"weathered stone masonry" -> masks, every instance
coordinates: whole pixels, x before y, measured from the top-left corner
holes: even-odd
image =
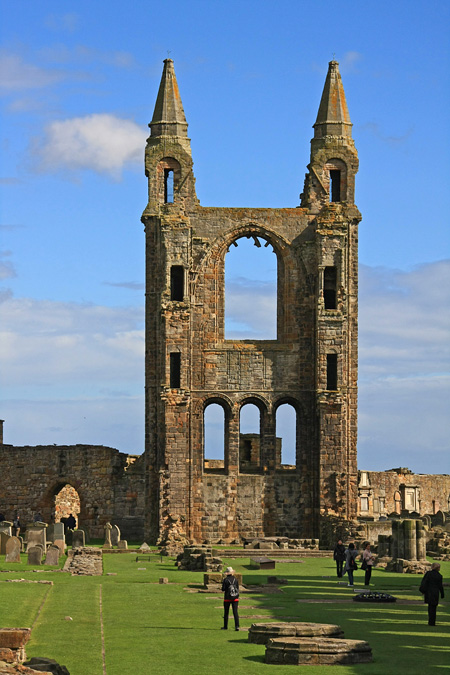
[[[280,209],[201,208],[196,195],[187,125],[171,59],[166,59],[146,150],[145,165],[150,197],[142,218],[146,233],[146,389],[147,533],[154,542],[175,519],[183,521],[187,538],[229,541],[256,534],[319,537],[320,517],[332,512],[348,519],[356,517],[357,493],[356,441],[357,417],[357,228],[361,217],[354,203],[354,181],[359,162],[351,135],[351,125],[337,62],[330,63],[311,146],[311,160],[300,207]],[[234,341],[224,339],[224,262],[227,249],[241,237],[254,237],[270,244],[278,257],[278,311],[276,340]],[[256,404],[261,412],[260,465],[251,475],[239,470],[239,415],[241,407],[248,402]],[[217,402],[225,410],[225,459],[223,469],[204,466],[203,421],[206,406]],[[297,412],[296,466],[288,472],[277,463],[275,431],[276,408],[289,402]]]

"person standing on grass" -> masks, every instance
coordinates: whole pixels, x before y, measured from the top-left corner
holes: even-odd
[[[370,580],[373,566],[375,561],[375,555],[371,552],[370,548],[370,544],[371,543],[367,542],[364,550],[362,556],[362,564],[361,569],[365,570],[365,586],[370,586]]]
[[[235,630],[239,632],[238,600],[239,602],[239,583],[234,575],[234,571],[232,567],[226,567],[226,576],[223,581],[222,586],[222,590],[224,593],[224,625],[221,630],[226,630],[228,627],[228,620],[230,604],[232,608],[235,626]]]
[[[356,558],[358,553],[355,547],[354,543],[350,543],[347,548],[345,552],[345,560],[344,573],[348,573],[348,586],[353,586],[354,582],[353,576],[354,572],[357,568]]]
[[[343,544],[341,539],[339,539],[334,549],[333,558],[336,562],[337,577],[342,579],[343,573],[343,564],[346,558],[345,547]]]
[[[440,569],[440,564],[436,562],[432,564],[430,571],[426,572],[421,582],[419,590],[424,596],[424,602],[428,604],[428,625],[432,626],[436,626],[436,613],[439,602],[439,594],[442,600],[444,597],[443,582],[443,578],[439,571]]]

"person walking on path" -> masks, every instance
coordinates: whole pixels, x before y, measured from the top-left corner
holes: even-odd
[[[421,582],[419,590],[424,596],[424,602],[428,604],[428,625],[432,626],[436,626],[436,613],[439,602],[439,594],[442,600],[444,597],[443,582],[443,578],[439,571],[440,569],[440,564],[436,562],[432,564],[430,571],[426,572]]]
[[[358,554],[356,549],[354,543],[350,543],[347,548],[345,552],[345,560],[344,573],[348,573],[348,586],[353,586],[354,582],[353,575],[357,568],[356,558]]]
[[[221,630],[227,630],[228,626],[228,620],[230,604],[232,608],[235,626],[235,630],[239,632],[238,600],[239,602],[239,583],[234,575],[234,571],[232,567],[226,567],[226,576],[223,581],[222,586],[222,590],[224,593],[224,625]]]
[[[342,579],[343,573],[343,564],[346,558],[345,547],[343,544],[341,539],[339,539],[334,549],[333,558],[336,562],[337,577]]]
[[[367,542],[364,550],[362,556],[362,564],[361,569],[365,571],[365,586],[369,586],[371,577],[372,569],[375,561],[375,557],[370,548],[370,544],[371,543]]]

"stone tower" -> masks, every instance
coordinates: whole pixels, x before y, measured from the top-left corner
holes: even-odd
[[[354,186],[358,163],[338,62],[330,62],[311,144],[311,157],[299,208],[203,208],[197,199],[187,124],[171,59],[166,59],[146,148],[145,167],[148,184],[148,203],[142,217],[146,234],[146,406],[147,536],[154,542],[172,530],[194,541],[231,541],[247,536],[319,537],[324,519],[334,515],[350,520],[356,517],[357,355],[357,252],[359,212],[354,203]],[[224,331],[224,268],[226,252],[243,236],[272,246],[277,258],[277,338],[273,340],[227,340]],[[277,407],[288,402],[296,411],[296,466],[281,466],[275,424]],[[208,462],[204,455],[204,417],[207,406],[218,403],[224,411],[224,461]],[[244,462],[239,410],[250,401],[260,410],[260,437],[252,440],[251,466]]]

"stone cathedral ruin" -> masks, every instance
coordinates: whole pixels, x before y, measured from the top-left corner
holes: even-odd
[[[71,509],[94,536],[101,536],[107,521],[118,524],[127,538],[158,542],[174,533],[185,540],[229,543],[250,537],[275,536],[314,538],[326,543],[338,524],[385,520],[388,515],[436,514],[450,511],[450,477],[416,475],[403,468],[384,472],[357,471],[358,224],[362,218],[355,204],[355,180],[358,164],[351,123],[337,61],[330,62],[311,142],[311,155],[299,206],[290,208],[203,208],[197,200],[188,128],[171,59],[166,58],[145,152],[145,171],[148,181],[148,202],[142,217],[145,228],[146,256],[145,451],[141,457],[125,455],[112,448],[88,445],[17,447],[0,442],[0,511],[11,518],[18,511],[25,523],[39,510],[47,523]],[[277,263],[277,335],[271,340],[237,340],[225,338],[225,256],[243,237],[274,250]],[[210,461],[205,453],[205,413],[212,404],[223,410],[223,459]],[[283,464],[276,425],[278,408],[289,405],[295,413],[295,464]],[[259,433],[246,436],[240,429],[241,409],[250,403],[259,410]],[[68,504],[63,507],[60,496],[64,490]]]

